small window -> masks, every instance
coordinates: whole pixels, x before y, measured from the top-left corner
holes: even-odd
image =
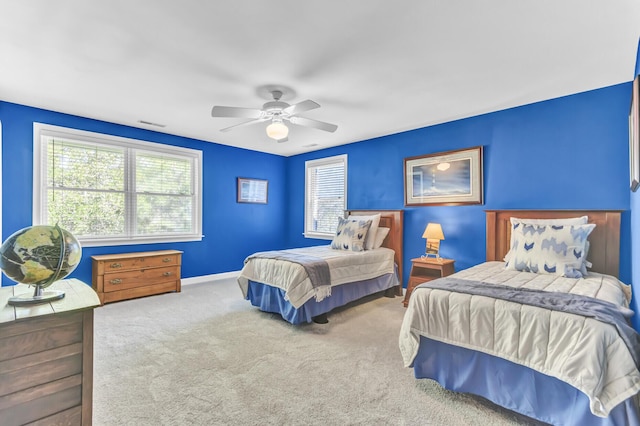
[[[201,151],[40,124],[34,125],[34,201],[33,224],[58,224],[72,233],[86,246],[133,244],[201,240],[201,179],[202,155]]]
[[[347,172],[347,155],[333,157],[305,162],[306,173],[305,184],[305,226],[304,235],[309,238],[332,239],[336,231],[339,217],[343,217],[347,204],[346,190]]]

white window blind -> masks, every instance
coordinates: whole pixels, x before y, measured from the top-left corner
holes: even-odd
[[[306,161],[305,166],[306,170],[305,197],[305,229],[304,233],[306,237],[330,239],[334,236],[337,226],[339,217],[343,217],[346,206],[347,155],[342,155],[318,160]]]
[[[145,235],[161,233],[187,233],[191,231],[191,225],[193,214],[193,189],[191,172],[192,162],[188,159],[175,156],[161,155],[152,152],[136,151],[136,186],[136,200],[133,204],[137,207],[136,222],[136,233]]]
[[[34,224],[58,224],[72,233],[85,245],[106,245],[201,240],[201,151],[97,134],[35,123],[34,128]]]
[[[43,224],[58,224],[80,238],[94,236],[126,236],[124,211],[126,194],[125,167],[126,149],[122,148],[116,149],[105,146],[85,144],[52,136],[45,137],[46,151],[43,174],[46,179],[46,200],[43,199]]]

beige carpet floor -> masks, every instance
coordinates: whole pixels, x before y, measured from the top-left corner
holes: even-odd
[[[105,305],[95,310],[94,373],[94,425],[464,425],[538,425],[534,421],[497,407],[483,399],[447,391],[431,380],[416,380],[411,369],[403,367],[398,346],[398,334],[404,311],[400,298],[373,297],[330,313],[328,324],[291,325],[275,315],[260,312],[244,299],[234,279],[184,286],[182,292],[148,297]]]

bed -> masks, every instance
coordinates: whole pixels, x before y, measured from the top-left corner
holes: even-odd
[[[412,294],[401,328],[399,344],[405,366],[413,368],[415,377],[433,379],[449,390],[479,395],[501,406],[546,423],[558,425],[640,425],[637,395],[640,388],[640,372],[638,368],[638,336],[625,319],[632,313],[628,308],[631,292],[630,287],[618,281],[620,238],[620,211],[534,211],[496,210],[486,212],[487,242],[487,262],[417,287]],[[584,266],[592,265],[583,278],[514,269],[511,233],[517,241],[523,230],[522,223],[584,217],[588,217],[586,225],[553,225],[557,229],[590,229],[587,261],[582,260]],[[600,314],[586,313],[591,303],[613,309],[618,321],[604,322]],[[560,304],[561,308],[527,300],[531,295],[544,297],[545,303]],[[542,224],[533,224],[529,230],[543,233]]]
[[[376,293],[384,293],[388,297],[402,296],[402,278],[403,210],[348,210],[345,217],[374,217],[379,214],[378,229],[387,228],[387,232],[379,248],[357,251],[332,249],[330,245],[317,246],[274,252],[256,253],[247,257],[238,280],[243,296],[262,311],[279,314],[287,321],[293,324],[307,323],[311,322],[324,323],[328,322],[327,315],[331,310]],[[318,273],[302,263],[323,258],[329,271],[329,279],[321,269]]]

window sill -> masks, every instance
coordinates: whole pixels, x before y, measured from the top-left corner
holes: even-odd
[[[303,234],[305,238],[319,239],[328,240],[332,240],[334,236],[333,234],[327,234],[307,233],[303,233]]]
[[[199,236],[176,236],[172,237],[166,236],[162,237],[130,238],[120,238],[98,239],[87,239],[78,238],[82,247],[91,247],[112,246],[131,245],[154,244],[182,242],[191,242],[200,241],[205,237],[201,235]]]

